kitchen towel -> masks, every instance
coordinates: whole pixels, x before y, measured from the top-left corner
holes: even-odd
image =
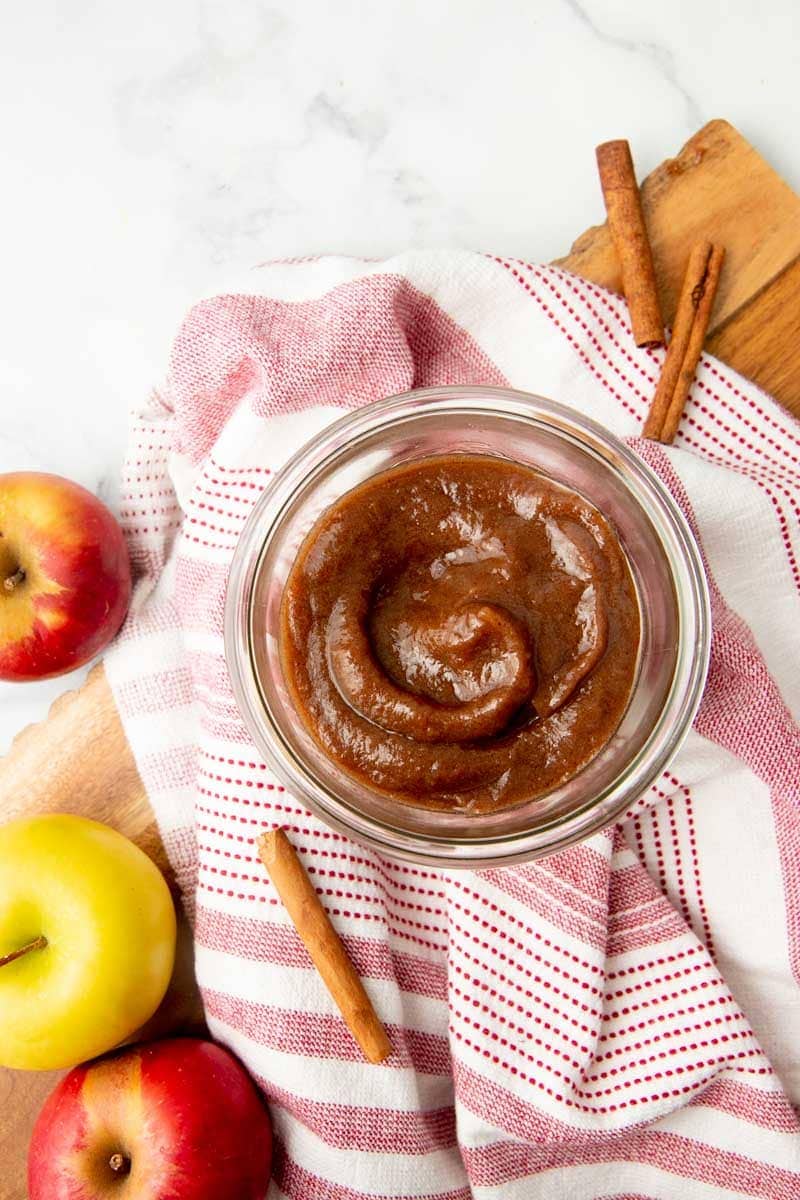
[[[271,1200],[592,1198],[800,1197],[800,1129],[793,1103],[800,1099],[800,731],[800,426],[769,397],[705,355],[674,448],[639,438],[664,352],[634,347],[623,300],[560,270],[477,254],[417,252],[376,263],[334,258],[269,264],[250,273],[228,293],[196,304],[177,333],[165,382],[136,417],[124,475],[122,516],[138,580],[131,614],[106,663],[108,677],[194,925],[197,971],[210,1030],[245,1062],[268,1098],[278,1138]],[[508,384],[570,404],[630,441],[678,501],[701,546],[712,596],[713,642],[709,682],[692,733],[676,760],[618,827],[538,863],[477,873],[437,871],[385,859],[327,828],[280,786],[253,746],[233,700],[222,647],[226,577],[240,529],[257,497],[291,452],[343,411],[407,389],[444,384]],[[255,835],[274,825],[286,826],[387,1027],[396,1052],[383,1066],[366,1065],[316,974],[254,852]]]

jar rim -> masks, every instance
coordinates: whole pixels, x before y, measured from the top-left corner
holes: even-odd
[[[249,515],[239,539],[229,573],[224,618],[225,652],[235,699],[252,738],[282,783],[328,825],[390,856],[436,866],[477,868],[530,860],[580,842],[619,818],[662,773],[686,736],[701,699],[710,653],[710,600],[699,548],[676,502],[652,470],[631,449],[595,421],[555,401],[513,389],[488,386],[451,386],[416,390],[383,399],[342,415],[304,444],[274,476]],[[448,413],[474,422],[482,416],[537,426],[575,443],[615,472],[632,502],[639,507],[655,530],[672,578],[677,609],[678,640],[673,677],[662,709],[641,748],[626,764],[625,771],[567,813],[518,832],[457,838],[426,831],[425,836],[395,827],[350,804],[321,783],[286,742],[264,699],[253,650],[255,585],[269,546],[298,490],[322,476],[346,449],[375,432],[388,435],[431,413]]]

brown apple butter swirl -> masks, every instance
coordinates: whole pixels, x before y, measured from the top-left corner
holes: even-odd
[[[586,765],[611,738],[624,712],[634,679],[641,628],[636,593],[625,555],[609,522],[582,496],[526,466],[486,455],[447,455],[419,460],[377,475],[353,489],[322,514],[306,538],[291,569],[282,602],[280,636],[282,667],[298,715],[323,751],[351,775],[409,804],[479,812],[528,801],[559,786]]]

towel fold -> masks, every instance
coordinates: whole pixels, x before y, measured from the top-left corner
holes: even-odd
[[[623,300],[560,270],[464,252],[419,252],[371,263],[338,258],[271,264],[250,273],[239,290],[197,303],[178,332],[165,382],[136,417],[125,469],[122,517],[138,579],[132,612],[106,663],[108,678],[194,925],[197,970],[210,1030],[245,1062],[269,1100],[278,1140],[271,1200],[355,1200],[384,1197],[436,1200],[761,1197],[778,1200],[800,1196],[800,1128],[792,1102],[800,1100],[800,729],[800,426],[768,396],[705,355],[674,448],[639,438],[664,353],[634,347]],[[411,388],[446,384],[508,384],[573,406],[631,442],[679,503],[701,546],[712,595],[713,639],[709,681],[692,733],[671,766],[617,827],[538,863],[474,873],[438,871],[386,859],[327,828],[286,792],[260,758],[236,709],[224,660],[222,622],[227,573],[242,524],[270,477],[304,441],[345,410]],[[364,981],[397,1051],[380,1067],[365,1063],[302,947],[254,850],[258,832],[285,825]]]

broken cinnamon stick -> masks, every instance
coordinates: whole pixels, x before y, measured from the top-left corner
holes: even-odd
[[[724,248],[703,240],[696,244],[690,254],[681,290],[672,333],[664,363],[648,417],[643,430],[644,436],[670,444],[674,439],[702,352],[724,259]]]
[[[634,340],[639,347],[653,347],[664,343],[664,325],[656,284],[652,253],[643,214],[629,143],[625,140],[613,140],[596,147],[596,157],[607,214],[609,227],[621,268],[623,288],[630,314]]]
[[[369,1062],[380,1063],[392,1053],[392,1045],[376,1014],[362,983],[311,882],[284,831],[277,829],[260,835],[257,843],[260,856],[312,960],[355,1039]]]

